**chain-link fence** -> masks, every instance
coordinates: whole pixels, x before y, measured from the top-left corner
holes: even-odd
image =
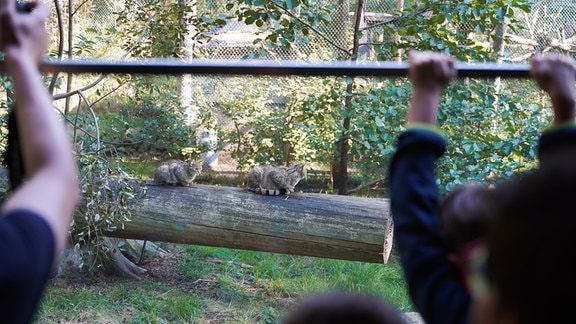
[[[531,13],[518,12],[516,17],[520,20],[524,28],[514,31],[506,30],[506,43],[502,52],[502,61],[525,62],[530,55],[536,52],[559,51],[576,52],[576,28],[573,23],[576,12],[576,2],[561,0],[534,0]],[[97,26],[99,30],[116,26],[116,13],[124,9],[125,1],[93,0],[80,3],[73,9],[72,16],[68,9],[68,2],[60,1],[54,2],[53,19],[50,20],[54,42],[66,44],[69,31],[74,34],[76,43],[79,37],[84,37],[91,26]],[[203,57],[210,59],[237,59],[254,54],[253,40],[263,37],[259,28],[254,25],[247,25],[237,20],[229,20],[225,26],[213,29],[211,42],[197,46]],[[324,59],[336,59],[340,47],[347,49],[352,48],[352,41],[355,1],[350,1],[347,5],[349,10],[342,14],[333,14],[330,24],[321,27],[318,32],[324,38],[335,42],[327,42],[316,39],[306,42],[293,43],[297,53],[332,53],[332,57],[324,57]],[[367,1],[360,28],[388,21],[394,17],[401,4],[396,0]],[[195,2],[199,12],[216,14],[227,12],[225,1],[205,0]],[[378,35],[367,29],[360,44],[367,44],[378,41]],[[276,53],[278,59],[319,59],[313,56],[295,57],[293,52],[280,53]],[[360,51],[359,59],[370,60],[374,59],[373,55],[361,55],[372,51],[369,45],[363,45]],[[106,51],[98,52],[98,57],[109,58],[116,58],[120,56],[118,51]],[[60,23],[63,27],[62,39],[56,39]],[[69,28],[68,19],[72,17],[73,25]],[[132,4],[141,4],[146,1],[136,1]],[[346,28],[345,34],[338,31],[342,28]],[[322,1],[318,1],[318,6],[323,6]]]
[[[500,52],[502,62],[526,62],[532,53],[555,51],[572,52],[576,51],[576,31],[573,22],[576,11],[576,4],[571,1],[551,1],[534,1],[531,13],[519,12],[517,16],[525,28],[513,31],[505,30],[505,43]],[[253,100],[252,105],[262,105],[271,109],[281,108],[285,109],[290,102],[289,97],[300,95],[300,91],[287,92],[280,89],[289,89],[299,82],[296,78],[255,78],[247,82],[244,78],[207,75],[193,75],[191,97],[196,109],[212,110],[213,122],[223,127],[239,127],[221,110],[236,99],[247,97],[247,93],[260,97]],[[341,52],[352,48],[355,1],[346,2],[342,1],[342,7],[350,8],[341,13],[333,12],[331,23],[320,28],[317,34],[312,35],[304,42],[294,42],[292,50],[277,50],[272,58],[287,60],[301,59],[320,60],[333,60],[341,57]],[[211,41],[196,45],[196,49],[202,58],[235,60],[257,54],[258,48],[253,45],[255,39],[264,37],[260,29],[254,25],[249,25],[237,20],[228,20],[224,26],[211,29]],[[116,24],[116,13],[123,8],[124,1],[93,0],[90,6],[82,5],[82,10],[74,13],[74,33],[78,38],[86,32],[85,26],[95,25],[113,28]],[[237,158],[233,156],[235,143],[223,143],[212,129],[206,128],[198,132],[200,142],[208,143],[214,147],[217,142],[221,150],[209,152],[205,160],[215,172],[237,172],[241,168]],[[397,0],[384,0],[376,2],[367,1],[360,28],[391,21],[404,3],[399,4]],[[367,28],[360,42],[358,60],[375,60],[374,50],[371,44],[381,42],[380,35]],[[199,12],[224,13],[226,5],[225,1],[197,1],[196,5]],[[99,58],[117,58],[121,56],[120,51],[100,51]],[[68,14],[66,4],[62,3],[59,17],[65,21]],[[55,16],[53,27],[55,36],[58,19]],[[279,150],[290,150],[290,148],[279,148]],[[242,131],[250,132],[249,127]]]

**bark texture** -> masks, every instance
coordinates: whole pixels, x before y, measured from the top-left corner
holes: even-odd
[[[264,196],[239,188],[196,184],[190,187],[148,185],[145,198],[135,203],[132,220],[107,235],[112,237],[232,248],[366,262],[387,263],[392,243],[392,223],[387,199],[353,197],[338,195],[299,193],[292,196]]]

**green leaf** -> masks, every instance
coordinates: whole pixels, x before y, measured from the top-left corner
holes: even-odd
[[[298,0],[286,0],[285,4],[286,8],[286,9],[290,10],[295,8],[299,6],[300,5],[300,1]]]
[[[268,11],[268,16],[272,19],[278,21],[276,20],[280,20],[281,16],[281,13],[278,11],[270,11],[269,13]]]

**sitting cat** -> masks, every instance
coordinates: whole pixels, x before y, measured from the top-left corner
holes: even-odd
[[[293,193],[295,185],[302,179],[307,177],[307,171],[305,165],[301,164],[296,164],[289,167],[272,165],[255,166],[248,173],[246,181],[246,188],[251,191],[264,195],[280,195]]]
[[[199,162],[187,162],[175,159],[173,159],[161,163],[157,168],[154,174],[154,183],[157,185],[162,185],[166,184],[171,185],[175,185],[190,186],[194,180],[202,171],[202,164]]]

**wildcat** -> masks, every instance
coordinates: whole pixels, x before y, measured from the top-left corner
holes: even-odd
[[[190,186],[195,179],[202,171],[202,164],[199,162],[187,162],[175,159],[173,159],[161,163],[157,168],[154,174],[154,183],[157,185],[164,185],[162,184],[175,185]]]
[[[255,166],[248,173],[246,181],[246,188],[251,191],[264,195],[280,195],[293,193],[295,185],[302,179],[307,178],[307,171],[305,165],[301,164],[295,164],[289,167],[272,165]]]

